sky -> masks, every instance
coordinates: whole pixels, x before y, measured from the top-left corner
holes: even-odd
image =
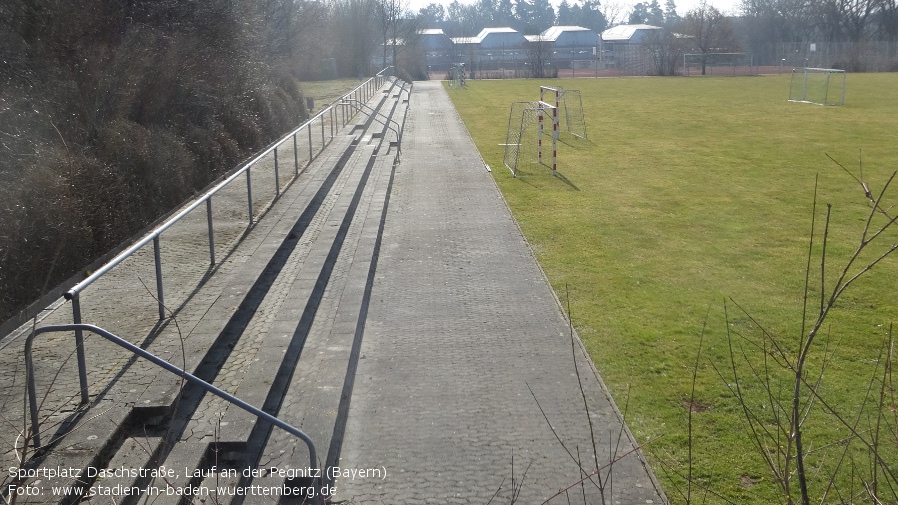
[[[725,14],[736,14],[741,3],[741,0],[707,0],[708,5],[712,5]],[[601,0],[601,5],[619,5],[623,18],[632,10],[632,6],[641,1],[648,4],[651,0]],[[446,7],[450,4],[452,0],[408,0],[409,7],[414,13],[431,3],[441,3]],[[700,0],[675,0],[678,13],[682,16],[702,2]],[[475,0],[458,0],[463,4],[473,4]],[[556,9],[561,0],[550,0]],[[667,0],[659,0],[659,3],[663,9]],[[567,0],[572,4],[576,3],[576,0]]]

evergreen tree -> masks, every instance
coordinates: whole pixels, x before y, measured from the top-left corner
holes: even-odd
[[[576,15],[579,14],[579,6],[572,8],[568,0],[562,0],[562,1],[558,8],[557,17],[557,21],[559,25],[567,26],[576,24],[578,20]]]
[[[435,3],[431,3],[419,10],[418,16],[422,23],[426,27],[433,27],[438,26],[443,23],[446,16],[445,9],[442,4]]]
[[[676,9],[675,0],[667,0],[665,5],[664,16],[665,25],[672,27],[677,24],[680,20],[679,16]]]
[[[599,0],[584,0],[581,6],[574,6],[579,8],[576,25],[592,29],[595,33],[600,33],[606,29],[608,24],[607,19],[600,9],[600,4]]]

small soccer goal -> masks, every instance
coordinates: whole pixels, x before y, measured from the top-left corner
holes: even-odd
[[[562,129],[574,136],[586,139],[587,135],[584,110],[580,90],[566,90],[560,87],[540,86],[539,101],[531,101],[513,102],[510,109],[504,152],[504,163],[516,178],[519,170],[525,163],[548,164],[549,150],[543,148],[544,136],[547,142],[551,138],[551,166],[553,175],[557,175],[557,145]],[[551,128],[551,137],[548,137],[549,128]]]
[[[541,101],[529,101],[525,102],[513,102],[510,109],[506,139],[504,146],[504,164],[516,178],[520,168],[526,163],[547,164],[550,155],[553,175],[557,173],[558,108],[551,104]],[[551,139],[551,152],[547,148],[544,154],[543,138]],[[551,135],[547,130],[551,127]]]
[[[466,83],[465,67],[463,63],[459,64],[454,64],[450,67],[449,74],[448,85],[450,89],[467,88]]]
[[[540,100],[552,103],[552,98],[554,94],[554,103],[558,110],[560,131],[568,133],[577,137],[585,139],[588,138],[585,120],[585,117],[580,90],[567,90],[561,87],[556,87],[540,86]]]
[[[789,101],[825,105],[839,106],[845,104],[846,70],[819,68],[792,69],[790,82]]]
[[[757,71],[753,61],[752,53],[730,52],[720,52],[718,53],[702,53],[684,54],[682,72],[683,76],[739,76],[756,75]]]

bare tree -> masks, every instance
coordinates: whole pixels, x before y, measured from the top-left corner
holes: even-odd
[[[868,36],[868,23],[880,4],[880,0],[840,0],[839,3],[843,14],[842,23],[844,32],[849,41],[856,42],[860,41]]]
[[[704,55],[709,53],[737,51],[739,47],[732,24],[729,19],[714,7],[703,1],[699,6],[687,13],[683,20],[682,33],[691,38],[695,50]],[[700,61],[702,69],[702,75],[705,75],[708,61],[705,57],[701,57]]]
[[[371,63],[378,37],[378,31],[370,16],[371,11],[375,9],[374,0],[339,0],[333,4],[331,16],[331,28],[330,32],[332,39],[330,46],[335,51],[333,55],[337,62],[338,70],[341,75],[350,75],[359,76],[369,74]]]
[[[676,75],[677,67],[678,63],[682,61],[683,55],[686,49],[688,41],[678,37],[668,30],[664,29],[662,30],[651,30],[645,40],[645,46],[651,56],[657,75],[667,76],[668,75]]]
[[[408,0],[375,0],[375,17],[383,45],[382,60],[382,67],[388,66],[388,54],[393,65],[397,65],[399,61],[399,55],[406,49],[417,45],[420,21],[408,8]]]
[[[550,42],[543,40],[541,36],[537,36],[535,40],[528,43],[527,47],[528,63],[530,67],[530,78],[542,78],[553,77],[548,67],[551,61],[552,54]]]
[[[881,39],[891,42],[898,40],[898,0],[880,0],[879,7],[876,17],[878,27],[877,34]]]
[[[619,1],[615,0],[602,2],[600,6],[600,10],[607,22],[607,26],[614,26],[622,23],[626,16],[626,12],[627,8],[626,5]]]

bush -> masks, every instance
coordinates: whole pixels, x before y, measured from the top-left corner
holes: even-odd
[[[205,2],[56,2],[38,5],[22,0],[11,0],[0,6],[0,104],[0,119],[5,135],[0,136],[0,204],[5,216],[0,225],[0,321],[7,318],[235,166],[240,161],[308,117],[302,94],[290,70],[289,37],[273,38],[273,33],[287,33],[282,26],[265,28],[278,20],[258,4],[217,0]],[[270,40],[279,40],[275,51]]]

